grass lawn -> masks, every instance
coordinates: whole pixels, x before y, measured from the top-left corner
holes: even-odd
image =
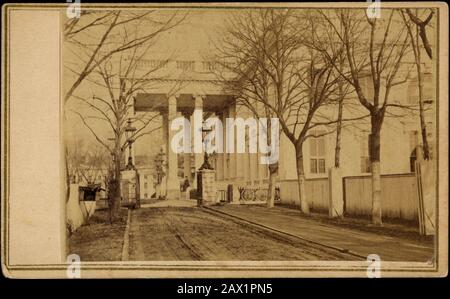
[[[121,208],[119,212],[119,219],[112,225],[109,223],[108,210],[97,210],[88,223],[79,228],[76,232],[71,235],[69,239],[69,254],[76,254],[80,256],[81,262],[86,261],[120,261],[122,251],[123,239],[127,218],[127,209]]]

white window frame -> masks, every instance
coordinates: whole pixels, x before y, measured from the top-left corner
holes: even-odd
[[[366,174],[371,172],[371,167],[369,151],[369,142],[370,134],[367,132],[363,132],[361,137],[360,140],[360,171],[362,174]]]
[[[326,174],[327,165],[326,160],[326,135],[323,134],[327,133],[323,130],[315,130],[311,132],[313,136],[309,138],[309,169],[311,174],[318,175]],[[319,140],[323,140],[323,154],[319,154],[320,150],[319,145]],[[315,155],[311,148],[315,146]],[[323,161],[323,168],[319,166]],[[313,142],[315,145],[313,146]],[[323,136],[317,136],[321,135]]]

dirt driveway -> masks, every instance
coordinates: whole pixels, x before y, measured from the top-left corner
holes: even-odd
[[[206,212],[201,209],[193,207],[167,207],[163,208],[153,207],[133,211],[131,216],[130,239],[130,260],[139,261],[174,261],[179,260],[230,261],[234,260],[263,261],[319,260],[358,260],[358,258],[312,244],[271,233],[254,227],[243,225],[238,222]]]

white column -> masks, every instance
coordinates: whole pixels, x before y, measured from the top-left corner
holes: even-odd
[[[180,182],[178,178],[178,164],[177,153],[172,150],[170,144],[175,132],[170,129],[171,122],[176,118],[177,100],[176,96],[170,96],[168,99],[168,111],[167,116],[168,120],[167,129],[168,133],[167,148],[168,146],[167,155],[168,168],[167,171],[167,199],[180,199]]]
[[[258,185],[261,185],[262,183],[262,173],[261,168],[265,165],[261,165],[260,162],[261,154],[259,148],[258,149],[256,155],[255,153],[256,158],[255,171],[256,173],[255,178],[256,182],[254,182]],[[257,111],[261,111],[261,105],[259,102],[255,102]],[[259,125],[258,127],[258,134],[262,134],[264,132],[259,132]]]
[[[246,153],[237,153],[237,142],[238,144],[237,136],[237,132],[235,132],[235,152],[236,152],[234,156],[235,158],[235,179],[239,181],[237,182],[243,183],[245,180],[245,159]],[[236,118],[241,116],[239,115],[238,114],[238,110],[242,113],[243,113],[241,108],[240,110],[236,103],[235,101],[232,105],[233,105],[234,109],[234,117]],[[244,120],[247,116],[243,116]]]
[[[217,153],[216,172],[216,173],[217,180],[222,180],[224,179],[223,172],[223,162],[224,156],[223,151],[222,153]],[[218,113],[218,116],[224,127],[226,124],[223,118],[223,112],[219,112],[221,113]],[[224,152],[225,146],[225,144],[223,144],[223,150]]]
[[[163,111],[161,112],[162,120],[162,140],[164,145],[163,146],[163,150],[166,156],[167,156],[168,144],[168,134],[169,124],[167,111]]]
[[[191,153],[184,153],[183,159],[184,169],[184,176],[188,178],[189,182],[192,182],[191,171]],[[191,113],[184,111],[182,114],[184,118],[186,118],[188,121],[190,118]],[[190,134],[189,136],[185,135],[185,141],[185,143],[187,139],[186,138],[190,137]]]
[[[237,155],[236,151],[237,145],[236,139],[237,133],[236,128],[232,128],[234,131],[234,152],[229,154],[229,169],[228,173],[231,180],[235,180],[236,178],[236,168],[237,158],[236,160]],[[229,117],[235,119],[236,117],[236,106],[234,101],[228,108],[229,113]]]
[[[223,153],[222,164],[223,172],[222,172],[224,181],[225,180],[229,180],[229,165],[228,161],[229,157],[229,153],[227,151],[227,145],[226,147],[227,141],[226,122],[227,116],[228,118],[228,112],[226,108],[223,112],[222,116],[223,130]]]
[[[197,172],[201,166],[203,162],[202,136],[202,132],[201,131],[203,123],[203,104],[204,96],[200,95],[194,95],[194,104],[193,123],[190,124],[193,128],[193,138],[194,160],[195,174],[193,184],[193,188],[197,188]]]

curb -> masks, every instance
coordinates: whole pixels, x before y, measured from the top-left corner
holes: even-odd
[[[127,222],[124,234],[123,241],[124,239],[123,244],[121,258],[122,261],[128,261],[129,259],[129,234],[131,219],[131,209],[128,209]]]

